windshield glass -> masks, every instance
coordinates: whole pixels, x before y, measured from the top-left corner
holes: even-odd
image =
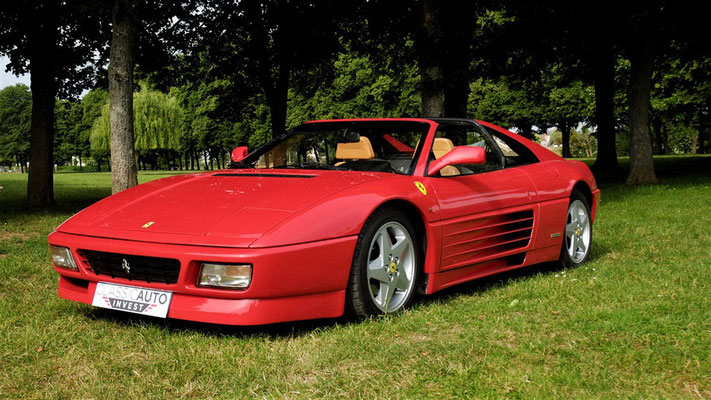
[[[348,122],[325,122],[304,124],[294,129],[251,154],[240,163],[233,164],[233,168],[283,169],[284,168],[345,170],[381,172],[404,174],[412,174],[419,152],[418,146],[424,139],[429,127],[426,122],[403,121],[352,121]]]

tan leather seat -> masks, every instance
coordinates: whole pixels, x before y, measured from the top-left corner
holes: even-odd
[[[446,138],[435,138],[433,144],[432,149],[435,159],[439,159],[454,149],[453,143],[450,139]],[[460,175],[460,170],[453,166],[445,166],[440,172],[440,176],[451,176]]]
[[[375,154],[369,139],[365,136],[361,136],[359,142],[353,143],[337,143],[336,158],[343,160],[366,159],[371,159],[375,157]]]

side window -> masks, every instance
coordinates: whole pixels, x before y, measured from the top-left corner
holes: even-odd
[[[488,130],[497,145],[503,154],[504,164],[504,168],[508,168],[535,163],[539,161],[532,151],[520,143],[497,132],[493,132],[492,130]]]
[[[467,164],[457,164],[445,167],[440,173],[440,176],[451,176],[475,174],[497,170],[502,168],[502,156],[490,136],[481,131],[477,126],[470,124],[443,124],[438,127],[430,156],[431,160],[440,158],[457,146],[473,146],[485,148],[486,157],[486,161],[483,165]]]

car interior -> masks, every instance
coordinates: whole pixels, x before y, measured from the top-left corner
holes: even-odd
[[[426,132],[422,126],[373,123],[361,123],[355,124],[340,124],[322,123],[315,126],[306,126],[264,152],[253,165],[257,168],[289,168],[338,169],[406,174],[413,172],[415,158],[419,155],[420,142]],[[487,172],[537,161],[533,155],[516,142],[498,137],[494,134],[471,123],[440,123],[429,156],[431,160],[440,159],[458,146],[475,146],[484,148],[486,152],[486,163],[481,165],[459,164],[446,166],[434,176],[449,177]]]

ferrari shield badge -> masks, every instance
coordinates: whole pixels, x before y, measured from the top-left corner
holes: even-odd
[[[144,228],[144,229],[149,227],[155,223],[153,221],[149,221],[151,222],[148,222],[141,227]]]
[[[418,181],[415,181],[414,183],[417,188],[419,189],[422,194],[426,196],[427,194],[427,190],[424,184]]]

